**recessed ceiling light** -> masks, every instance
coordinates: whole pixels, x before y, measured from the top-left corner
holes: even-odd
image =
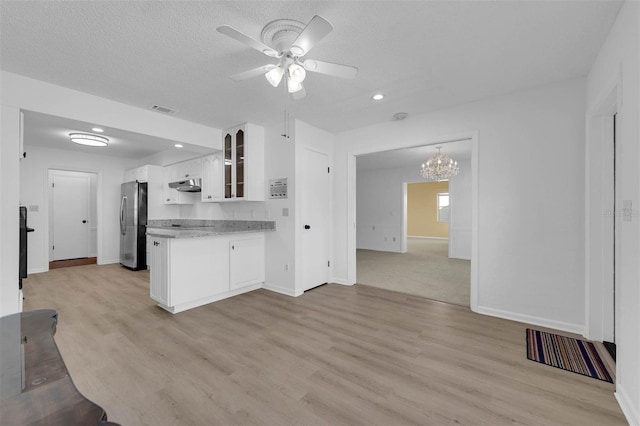
[[[174,144],[174,147],[179,148],[183,148],[183,145],[181,144]]]
[[[384,97],[384,95],[379,93],[374,95],[373,94],[372,99],[377,101],[379,100],[382,100]]]
[[[102,133],[105,131],[101,128],[97,127],[93,127],[91,130],[95,132]]]
[[[75,143],[88,146],[103,147],[108,145],[109,139],[103,136],[94,135],[90,134],[82,133],[70,133],[69,136],[70,140]]]

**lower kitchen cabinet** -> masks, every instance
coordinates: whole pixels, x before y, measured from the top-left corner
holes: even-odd
[[[265,252],[264,248],[265,240],[263,235],[262,237],[238,239],[234,239],[230,241],[230,289],[232,290],[248,286],[248,285],[265,282]]]
[[[189,238],[181,238],[151,237],[150,292],[150,297],[159,303],[161,307],[173,313],[179,312],[259,288],[264,280],[265,237],[261,232],[239,236],[213,236]]]

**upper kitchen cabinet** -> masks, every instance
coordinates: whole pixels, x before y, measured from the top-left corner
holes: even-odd
[[[201,199],[202,202],[220,202],[223,198],[223,184],[222,179],[223,165],[223,157],[222,152],[202,157],[202,176]]]
[[[182,192],[168,186],[173,182],[202,178],[202,158],[195,159],[172,164],[164,167],[163,173],[164,191],[164,204],[192,204],[197,200],[197,196],[189,192]]]
[[[224,192],[222,201],[264,201],[265,197],[264,142],[264,128],[246,122],[245,124],[228,129],[223,132],[223,184]]]

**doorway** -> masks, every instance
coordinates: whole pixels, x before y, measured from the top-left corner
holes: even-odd
[[[62,267],[96,263],[97,247],[97,175],[93,173],[50,169],[49,174],[49,226],[49,269]]]
[[[426,181],[420,177],[420,165],[435,151],[432,145],[420,146],[366,154],[356,157],[355,208],[356,249],[355,260],[358,283],[382,288],[464,306],[471,306],[471,269],[473,191],[473,147],[471,138],[444,143],[446,153],[460,163],[460,174],[449,181],[436,182]],[[453,198],[459,201],[460,210],[453,209]],[[453,237],[454,244],[450,244],[450,229]]]

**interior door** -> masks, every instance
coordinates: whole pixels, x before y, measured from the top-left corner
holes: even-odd
[[[329,206],[329,161],[327,155],[303,147],[302,203],[301,208],[302,227],[301,252],[301,285],[303,291],[328,282],[329,278],[329,217],[330,213]]]
[[[52,260],[60,260],[82,258],[88,257],[89,245],[89,234],[88,213],[90,182],[89,176],[53,175],[52,200],[53,205],[52,214],[53,223]]]

